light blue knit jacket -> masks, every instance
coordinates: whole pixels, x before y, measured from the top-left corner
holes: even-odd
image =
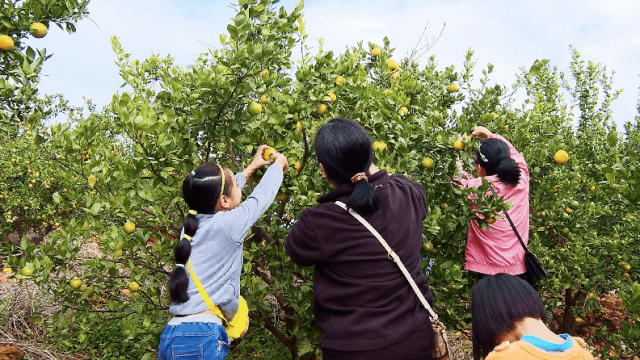
[[[226,318],[230,320],[238,310],[240,290],[240,276],[243,263],[243,242],[252,225],[256,222],[269,207],[274,200],[283,179],[283,170],[278,164],[272,164],[267,170],[253,192],[237,208],[226,211],[220,211],[214,214],[198,214],[198,229],[191,242],[191,249],[190,262],[193,270],[211,299],[222,311]],[[189,280],[188,290],[189,300],[181,304],[171,304],[169,311],[176,315],[188,315],[208,310],[185,266]],[[245,175],[241,172],[235,175],[238,185],[242,189],[246,182]]]

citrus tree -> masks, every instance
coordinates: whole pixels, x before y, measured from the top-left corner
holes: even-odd
[[[69,0],[62,4],[58,2],[36,0],[9,2],[4,0],[0,6],[0,147],[3,156],[3,175],[0,181],[0,198],[5,220],[0,227],[10,224],[16,228],[18,239],[28,233],[35,233],[35,243],[39,243],[44,236],[59,225],[51,206],[51,196],[47,196],[52,187],[56,186],[50,165],[34,148],[43,141],[46,130],[43,126],[46,120],[64,110],[66,104],[60,96],[39,97],[36,91],[43,63],[49,56],[44,48],[40,49],[36,47],[39,38],[46,36],[50,26],[56,25],[70,33],[75,32],[75,23],[88,14],[87,7],[88,1]]]
[[[15,136],[18,131],[17,127],[21,122],[36,123],[46,115],[45,104],[38,104],[36,93],[40,70],[43,63],[49,56],[44,49],[37,49],[37,39],[46,36],[50,26],[55,25],[70,33],[75,32],[75,23],[88,15],[87,5],[89,0],[69,0],[62,2],[39,0],[31,1],[3,1],[0,6],[0,123],[3,127],[3,137]]]
[[[463,271],[466,230],[471,220],[484,226],[509,206],[486,194],[489,185],[462,190],[452,180],[457,173],[456,159],[460,158],[469,170],[479,143],[467,137],[474,125],[482,125],[506,137],[524,154],[531,172],[531,245],[550,274],[540,285],[545,301],[562,330],[574,332],[582,319],[599,306],[594,295],[616,288],[627,289],[640,260],[637,250],[638,217],[637,150],[638,121],[628,122],[625,137],[613,126],[609,107],[618,95],[602,65],[584,62],[575,50],[569,78],[542,60],[520,73],[513,89],[489,83],[493,67],[490,63],[476,80],[473,53],[470,49],[460,70],[452,66],[439,70],[434,56],[419,65],[417,58],[397,59],[387,38],[379,44],[360,43],[339,54],[322,48],[313,54],[307,45],[301,4],[289,13],[271,1],[242,0],[218,47],[199,55],[194,64],[185,68],[174,65],[172,58],[153,55],[146,59],[132,59],[114,38],[113,47],[126,91],[113,96],[111,104],[84,117],[71,111],[68,122],[42,129],[34,139],[27,138],[28,127],[18,127],[24,155],[37,146],[40,167],[25,175],[48,173],[45,180],[15,191],[40,202],[28,205],[43,226],[57,228],[40,245],[23,236],[20,244],[6,249],[9,264],[17,271],[27,269],[15,277],[33,279],[62,309],[44,324],[51,329],[51,342],[70,351],[84,350],[99,358],[153,358],[161,330],[168,319],[167,275],[173,268],[173,251],[187,210],[179,192],[184,175],[203,162],[211,160],[241,171],[261,143],[269,144],[288,156],[291,166],[275,203],[246,238],[241,292],[250,305],[251,332],[233,348],[238,359],[257,353],[270,358],[318,358],[320,333],[313,325],[311,269],[294,266],[282,245],[302,210],[316,204],[316,198],[330,189],[318,172],[313,143],[317,129],[333,117],[351,117],[372,135],[376,164],[392,173],[402,173],[423,184],[427,194],[428,215],[424,225],[423,265],[433,287],[436,310],[451,328],[468,329],[470,293],[476,278]],[[4,234],[20,231],[13,215],[2,214]],[[250,178],[245,194],[260,180],[260,170]],[[1,181],[15,184],[14,172],[4,172]],[[16,153],[15,169],[31,165]],[[516,105],[514,91],[522,92],[525,102]],[[301,60],[292,62],[292,51],[302,49]],[[637,301],[637,292],[629,291],[628,302]],[[471,194],[477,209],[471,212]],[[604,339],[608,332],[592,333]],[[40,194],[30,194],[37,184]],[[567,159],[555,154],[565,150]]]

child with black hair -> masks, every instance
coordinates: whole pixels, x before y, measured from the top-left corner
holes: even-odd
[[[475,187],[482,184],[483,179],[490,183],[498,197],[503,198],[504,202],[511,201],[513,207],[508,212],[524,243],[527,244],[529,231],[529,172],[523,155],[518,152],[509,141],[481,126],[476,126],[471,134],[471,138],[482,138],[480,149],[474,156],[477,178],[462,169],[462,162],[458,161],[459,170],[462,176],[455,178],[459,185],[465,188]],[[527,281],[524,257],[524,250],[508,220],[503,217],[489,224],[490,229],[482,229],[476,221],[470,222],[465,256],[466,260],[465,269],[476,272],[478,280],[485,276],[500,273],[507,273],[520,276]]]
[[[547,320],[547,314],[540,298],[536,291],[525,281],[517,277],[507,274],[499,274],[492,276],[488,276],[479,281],[472,291],[472,299],[471,310],[472,314],[473,348],[474,359],[499,360],[503,359],[588,360],[593,360],[593,355],[585,349],[586,345],[582,339],[571,337],[567,334],[556,335],[544,324]]]
[[[201,359],[224,359],[229,349],[229,341],[244,335],[248,327],[248,307],[240,295],[240,276],[243,260],[243,241],[252,226],[269,207],[275,198],[288,166],[286,156],[273,152],[275,165],[269,167],[252,193],[242,203],[241,192],[247,178],[257,169],[272,162],[263,159],[263,155],[268,146],[262,145],[247,168],[234,176],[230,169],[218,164],[204,163],[186,177],[183,183],[183,196],[189,208],[180,241],[175,249],[176,267],[170,275],[169,290],[172,302],[169,311],[176,316],[169,322],[161,334],[158,355],[160,360],[181,359],[191,355]]]

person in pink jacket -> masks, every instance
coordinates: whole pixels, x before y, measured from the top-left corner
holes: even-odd
[[[529,187],[530,175],[524,158],[513,146],[509,141],[481,126],[476,126],[471,134],[472,138],[483,138],[479,151],[474,155],[476,172],[480,177],[474,177],[462,169],[462,161],[457,161],[462,177],[456,177],[456,181],[464,188],[480,186],[483,178],[492,185],[498,197],[502,197],[505,202],[510,200],[513,206],[508,212],[524,243],[528,244],[529,224]],[[494,223],[489,225],[490,229],[482,229],[476,221],[471,221],[468,232],[465,269],[478,273],[478,281],[486,276],[501,273],[516,275],[531,283],[525,275],[524,251],[507,219],[503,216]]]

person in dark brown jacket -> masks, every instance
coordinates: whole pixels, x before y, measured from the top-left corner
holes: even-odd
[[[390,176],[386,170],[378,170],[372,162],[373,154],[370,138],[364,129],[353,121],[339,118],[330,121],[318,131],[316,139],[316,154],[322,176],[336,189],[319,198],[319,206],[304,210],[288,237],[285,247],[292,260],[301,266],[315,266],[313,281],[315,323],[321,329],[324,360],[347,359],[351,360],[364,359],[432,359],[433,335],[428,313],[397,266],[387,258],[386,251],[374,236],[357,220],[334,202],[340,200],[364,217],[381,235],[399,256],[428,301],[432,304],[432,295],[426,278],[420,268],[420,251],[422,243],[422,223],[426,216],[426,195],[423,187],[402,175]]]

